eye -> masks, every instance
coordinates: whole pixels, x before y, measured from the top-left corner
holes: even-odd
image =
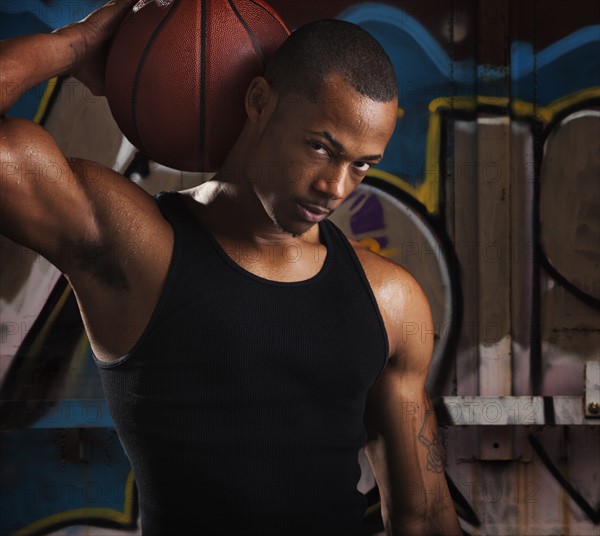
[[[308,140],[308,145],[316,152],[322,155],[328,156],[329,152],[326,147],[322,144],[318,142],[310,140]]]
[[[361,161],[353,162],[353,166],[359,171],[363,172],[367,172],[370,168],[372,164],[365,162]]]

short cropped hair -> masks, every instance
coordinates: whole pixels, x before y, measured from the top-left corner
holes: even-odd
[[[380,44],[372,35],[355,24],[337,19],[325,19],[309,23],[295,30],[267,61],[265,68],[265,78],[273,89],[280,95],[300,95],[316,103],[321,88],[328,75],[337,74],[362,95],[379,102],[389,102],[398,98],[398,86],[393,66],[388,56]]]

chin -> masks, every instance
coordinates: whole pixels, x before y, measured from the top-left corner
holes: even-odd
[[[299,237],[307,232],[314,224],[307,223],[291,222],[282,221],[282,219],[278,218],[273,215],[271,218],[276,228],[282,232],[290,235],[295,238]]]
[[[289,225],[284,225],[277,221],[275,221],[275,224],[278,229],[283,232],[290,235],[295,238],[299,237],[308,231],[310,227],[306,228],[305,226],[297,226],[293,227]]]

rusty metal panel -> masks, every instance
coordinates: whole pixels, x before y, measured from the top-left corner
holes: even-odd
[[[585,392],[584,405],[586,417],[595,418],[600,418],[600,362],[591,361],[586,363],[585,372]]]
[[[487,427],[492,426],[515,426],[561,425],[565,426],[582,425],[596,425],[600,424],[597,414],[588,415],[584,410],[585,406],[584,396],[576,396],[534,397],[530,396],[514,397],[441,397],[437,402],[439,421],[446,425]]]

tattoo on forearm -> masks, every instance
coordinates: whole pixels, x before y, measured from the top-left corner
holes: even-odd
[[[426,409],[424,419],[417,439],[427,447],[427,470],[437,473],[443,472],[444,468],[444,462],[442,454],[442,446],[438,434],[435,430],[431,433],[431,437],[430,439],[426,437],[425,433],[427,429],[427,424],[430,417],[435,414],[434,409]]]

